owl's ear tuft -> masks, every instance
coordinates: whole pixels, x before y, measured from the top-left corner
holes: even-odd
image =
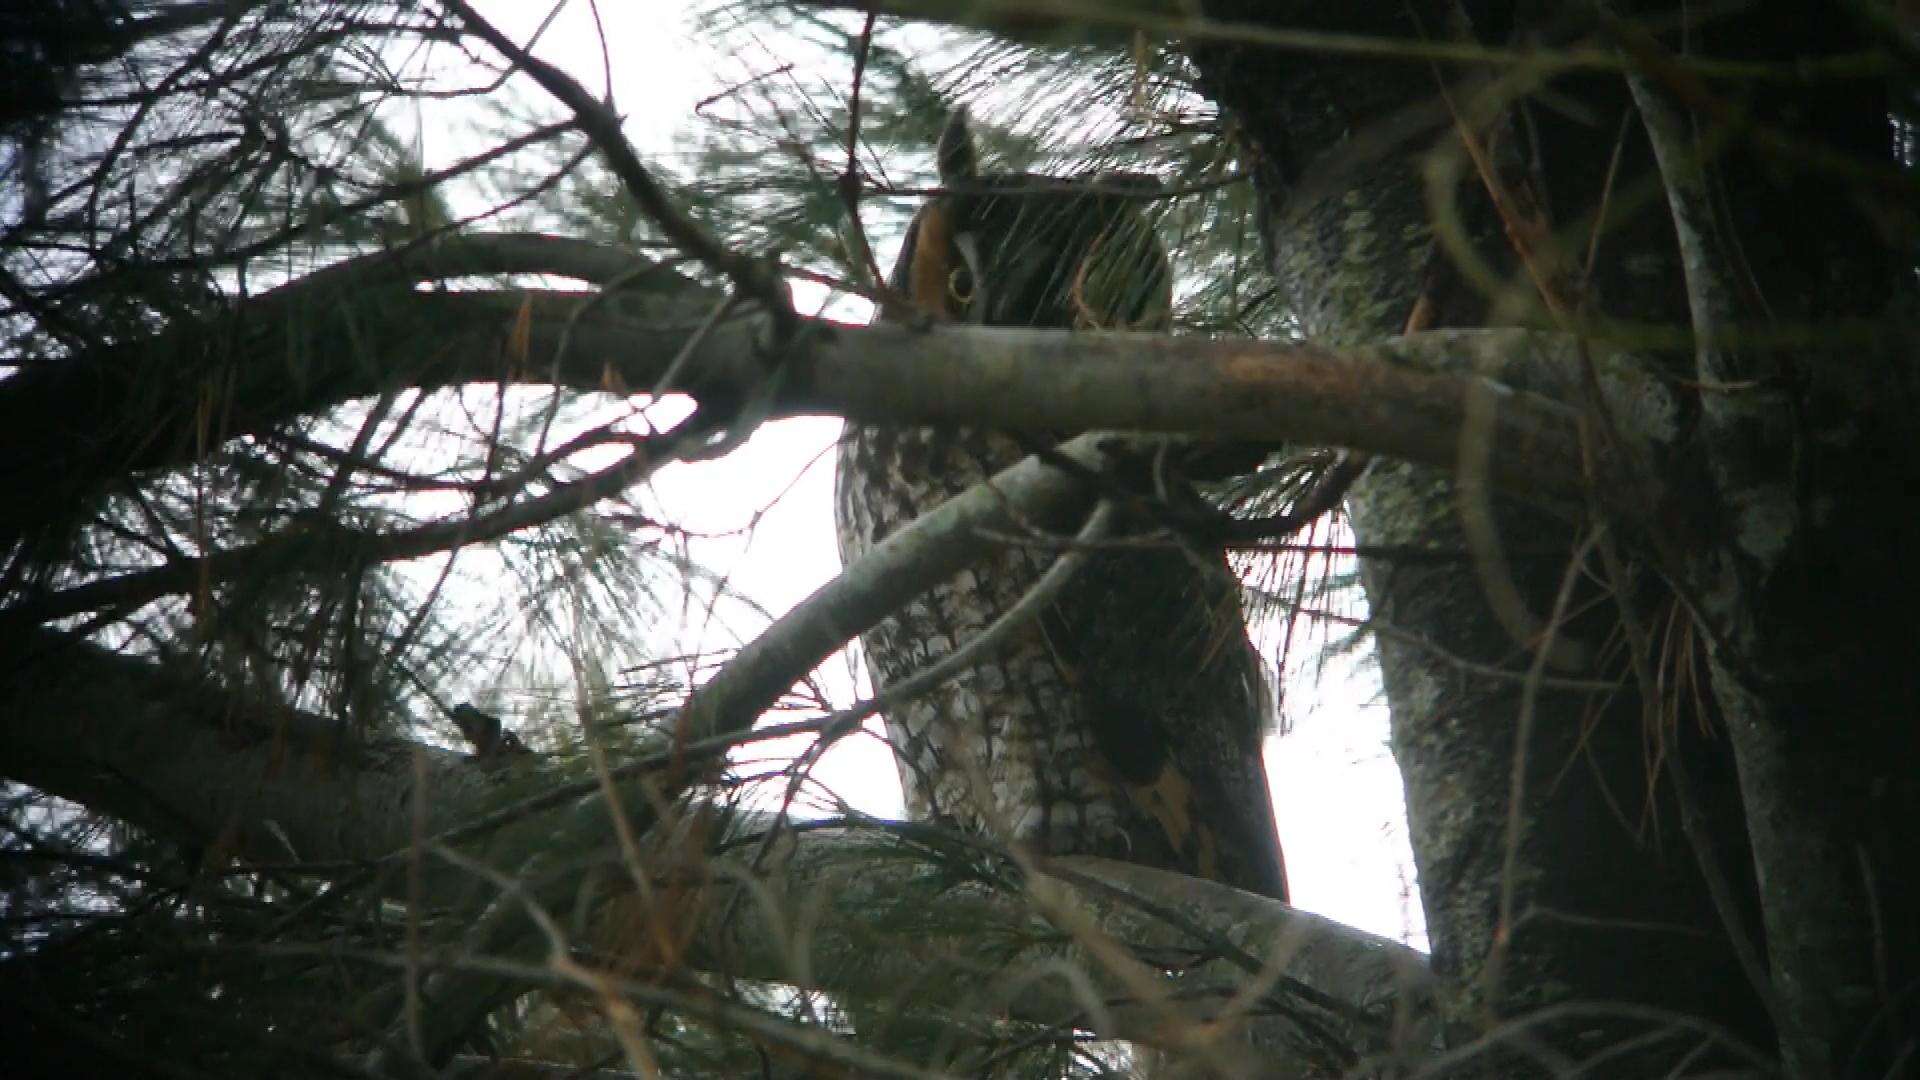
[[[970,130],[968,111],[964,105],[954,109],[942,131],[937,144],[937,163],[939,179],[943,186],[952,187],[967,184],[976,180],[979,172],[978,155]]]

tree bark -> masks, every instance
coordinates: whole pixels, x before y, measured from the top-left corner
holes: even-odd
[[[0,466],[0,539],[40,524],[56,507],[109,490],[130,472],[181,466],[231,438],[265,435],[281,424],[392,389],[483,382],[549,383],[622,394],[677,390],[721,410],[757,398],[769,415],[830,414],[860,421],[911,424],[990,423],[1030,431],[1115,429],[1200,433],[1225,439],[1292,439],[1366,446],[1418,460],[1446,461],[1460,421],[1465,383],[1394,361],[1419,358],[1420,347],[1345,356],[1314,345],[1173,339],[1147,335],[945,327],[857,326],[805,319],[788,352],[767,358],[768,320],[748,309],[701,330],[718,299],[665,269],[642,272],[610,294],[539,290],[427,292],[417,283],[494,273],[600,274],[613,256],[596,245],[539,237],[475,236],[402,257],[371,256],[325,270],[236,306],[228,315],[16,374],[0,385],[0,421],[21,451]],[[1568,410],[1517,398],[1498,416],[1496,480],[1569,495],[1578,490],[1578,453]],[[194,418],[205,413],[220,418],[213,430]]]
[[[1694,718],[1662,728],[1660,701],[1640,701],[1631,683],[1607,701],[1490,677],[1452,665],[1446,656],[1507,666],[1514,676],[1530,665],[1528,626],[1543,626],[1557,609],[1587,612],[1558,626],[1556,658],[1591,662],[1623,610],[1641,624],[1635,650],[1647,650],[1647,633],[1664,616],[1660,589],[1644,577],[1618,580],[1617,599],[1581,586],[1571,564],[1590,555],[1590,534],[1536,508],[1493,498],[1478,474],[1485,453],[1464,441],[1455,474],[1379,462],[1353,491],[1352,520],[1360,543],[1465,546],[1476,555],[1478,579],[1377,560],[1362,561],[1374,617],[1399,631],[1379,643],[1436,964],[1472,990],[1451,1008],[1460,1030],[1480,1030],[1562,1001],[1629,1001],[1706,1019],[1752,1041],[1775,1038],[1734,938],[1758,938],[1757,902],[1742,811],[1766,839],[1768,815],[1837,839],[1859,810],[1870,821],[1893,822],[1892,810],[1836,797],[1840,776],[1911,790],[1861,757],[1809,768],[1799,753],[1739,753],[1732,747],[1852,724],[1810,722],[1840,688],[1822,677],[1818,694],[1777,694],[1771,687],[1735,700],[1724,638],[1714,638],[1716,697],[1733,737],[1697,734]],[[1191,48],[1208,92],[1234,113],[1255,154],[1274,272],[1311,341],[1343,346],[1398,333],[1420,303],[1441,325],[1473,325],[1539,307],[1482,183],[1462,162],[1461,122],[1480,140],[1495,140],[1470,90],[1514,69],[1485,74],[1418,61],[1281,55],[1234,42],[1204,42]],[[1850,282],[1861,313],[1877,311],[1892,278],[1860,214],[1832,188],[1771,186],[1765,169],[1725,169],[1742,234],[1779,247],[1762,266],[1765,292],[1808,317],[1833,317],[1811,280],[1827,274]],[[1663,190],[1639,133],[1629,133],[1596,280],[1585,283],[1596,308],[1643,326],[1679,322],[1686,314],[1686,278],[1663,207],[1646,197]],[[1566,244],[1584,244],[1628,109],[1618,76],[1560,75],[1552,90],[1581,104],[1583,126],[1552,110],[1533,110],[1542,174]],[[1205,13],[1223,21],[1345,33],[1390,43],[1449,41],[1462,25],[1449,4],[1272,5],[1216,0]],[[1708,37],[1716,55],[1760,60],[1828,55],[1856,46],[1808,7],[1767,3],[1740,19],[1747,41]],[[1885,120],[1877,85],[1796,86],[1825,124],[1821,139],[1859,153],[1862,125]],[[1672,485],[1648,532],[1714,562],[1720,539],[1684,531],[1706,489],[1693,484],[1691,459],[1652,462]],[[1548,1041],[1554,1054],[1535,1065],[1589,1060],[1637,1024],[1573,1024]],[[1556,28],[1516,24],[1505,6],[1472,6],[1494,39],[1536,40]],[[1912,700],[1912,682],[1876,661],[1846,670],[1897,704]],[[1888,513],[1892,484],[1846,501],[1877,533],[1911,513]],[[1807,933],[1771,913],[1766,941],[1780,964]],[[1805,848],[1775,861],[1831,880],[1846,873]],[[1913,896],[1844,889],[1855,927],[1862,913]],[[1721,611],[1778,611],[1760,590],[1721,594]],[[1757,92],[1747,102],[1766,123],[1781,123],[1789,94]],[[1829,963],[1860,965],[1860,940],[1812,945]],[[1874,1031],[1874,1006],[1857,1007],[1827,1033]],[[1888,761],[1913,761],[1902,738],[1859,738]],[[1747,672],[1792,673],[1806,669],[1785,647]],[[1871,877],[1910,873],[1910,856],[1874,860]],[[1825,978],[1819,994],[1855,994],[1851,978]],[[1699,562],[1664,572],[1700,589]],[[1683,1056],[1689,1045],[1659,1046],[1651,1062]],[[1825,755],[1856,743],[1853,734],[1826,739]],[[1822,924],[1840,928],[1839,902],[1821,911]],[[1647,755],[1655,746],[1671,756],[1658,772]],[[1765,757],[1796,776],[1752,768]],[[1835,626],[1837,612],[1797,625]],[[1800,26],[1820,23],[1823,33],[1802,38]]]
[[[1322,1076],[1366,1055],[1415,1055],[1433,1039],[1425,961],[1406,947],[1226,886],[1109,860],[1070,857],[1035,864],[1022,891],[960,883],[918,854],[913,827],[786,830],[764,851],[758,838],[774,821],[696,805],[644,849],[661,860],[640,868],[662,884],[697,866],[697,901],[651,909],[651,917],[683,919],[688,964],[712,974],[808,986],[850,999],[935,987],[942,1007],[1041,1024],[1066,1024],[1149,1045],[1166,1045],[1170,1032],[1224,1016],[1232,1033],[1206,1052],[1280,1076]],[[470,911],[476,901],[470,874],[434,871],[441,860],[415,845],[444,843],[511,875],[561,857],[574,870],[554,886],[525,874],[524,883],[557,914],[570,910],[592,883],[622,878],[581,872],[592,855],[617,867],[603,792],[534,758],[518,759],[516,783],[460,755],[391,738],[371,750],[326,717],[258,705],[138,659],[37,634],[9,644],[37,650],[34,675],[14,682],[0,707],[4,775],[191,843],[222,843],[225,856],[278,864],[304,861],[338,876],[342,863],[391,868],[374,891],[434,911]],[[454,953],[452,960],[519,960],[537,970],[546,946],[522,919],[493,940],[500,952]],[[480,969],[440,987],[430,1027],[453,1026],[459,1000],[487,999],[498,978]],[[976,946],[982,935],[1030,939],[1036,917],[1053,922],[1074,944],[1058,949],[1048,933],[1002,965],[980,963]],[[704,814],[718,824],[691,864],[673,862],[671,837]],[[1201,957],[1170,982],[1132,957]],[[502,817],[502,800],[557,790],[574,795]],[[615,800],[631,810],[648,802],[639,777],[616,784]],[[1251,982],[1266,988],[1251,1016],[1228,1008]],[[686,761],[662,753],[652,773],[667,774]],[[1069,968],[1086,974],[1081,986],[1050,975]],[[501,827],[477,833],[466,827],[491,815]],[[422,876],[412,885],[400,871],[417,858]]]

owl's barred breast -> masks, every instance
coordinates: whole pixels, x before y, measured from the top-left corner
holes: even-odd
[[[1055,854],[1101,855],[1207,877],[1284,898],[1285,881],[1260,754],[1266,711],[1259,662],[1246,638],[1236,586],[1218,552],[1205,559],[1173,548],[1133,548],[1093,554],[1048,611],[990,656],[914,701],[893,705],[885,717],[912,817],[941,820]],[[851,561],[915,518],[1024,456],[1011,438],[988,430],[849,427],[839,448],[836,482],[838,540],[843,561]],[[883,688],[909,677],[981,633],[1034,586],[1055,555],[1048,548],[987,540],[980,561],[910,603],[861,637],[874,684]]]
[[[1160,546],[1112,548],[1092,553],[1045,612],[947,682],[884,713],[910,811],[1052,854],[1100,855],[1205,877],[1285,899],[1285,875],[1260,753],[1266,710],[1259,661],[1246,637],[1238,589],[1221,552]],[[940,136],[936,156],[943,189],[914,216],[889,287],[931,317],[976,325],[1165,330],[1170,321],[1173,275],[1165,251],[1124,181],[981,173],[964,110],[957,110]],[[849,427],[838,450],[836,519],[841,557],[849,563],[923,514],[1017,461],[1024,453],[1007,434],[982,429]],[[1050,547],[983,538],[979,561],[862,634],[862,643],[875,686],[883,690],[919,673],[977,637],[1036,586],[1054,556]]]

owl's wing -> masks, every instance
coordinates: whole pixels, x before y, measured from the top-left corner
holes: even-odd
[[[1075,683],[1077,706],[1099,756],[1113,768],[1126,794],[1159,824],[1172,860],[1184,871],[1284,899],[1287,884],[1261,753],[1272,705],[1258,655],[1247,636],[1239,589],[1221,551],[1151,547],[1115,550],[1092,559],[1046,616],[1047,636],[1057,661]]]
[[[913,816],[938,818],[1057,854],[1101,855],[1215,879],[1283,899],[1287,886],[1259,751],[1266,709],[1259,665],[1245,634],[1236,585],[1218,551],[1199,557],[1163,548],[1106,551],[1094,554],[1048,612],[995,653],[927,695],[889,709],[886,718]],[[842,442],[838,466],[838,517],[843,560],[855,558],[919,515],[1022,456],[1010,438],[985,431],[853,427]],[[1053,557],[1050,551],[1004,543],[950,581],[920,597],[861,637],[871,674],[880,688],[902,681],[981,632],[1031,589]]]

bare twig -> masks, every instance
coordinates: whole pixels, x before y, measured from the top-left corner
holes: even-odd
[[[858,163],[859,135],[862,117],[861,96],[877,15],[868,13],[856,46],[848,112],[848,121],[844,167],[837,179],[836,187],[846,209],[848,235],[853,263],[867,278],[866,285],[876,289],[885,289],[886,281],[880,271],[860,215],[860,202],[864,187]]]
[[[1526,820],[1526,779],[1539,691],[1556,635],[1564,622],[1582,566],[1604,526],[1599,526],[1570,554],[1542,639],[1534,653],[1528,679],[1523,684],[1515,730],[1513,756],[1509,773],[1508,810],[1499,883],[1498,910],[1492,954],[1487,958],[1482,971],[1487,1002],[1496,1002],[1506,954],[1511,945],[1514,924],[1514,908],[1519,889],[1519,861]]]
[[[673,243],[727,278],[744,297],[761,304],[774,320],[774,346],[784,345],[797,325],[788,293],[775,264],[733,253],[681,211],[643,163],[622,130],[619,117],[607,104],[592,97],[578,81],[557,67],[527,52],[471,8],[464,0],[445,0],[447,6],[471,31],[519,67],[574,113],[579,126],[605,157],[609,166],[641,208]]]
[[[215,582],[296,565],[311,572],[314,558],[386,561],[420,557],[492,539],[571,513],[626,489],[657,468],[693,450],[718,426],[696,417],[671,431],[650,437],[636,437],[631,452],[611,466],[540,495],[483,514],[389,533],[377,533],[330,523],[302,524],[253,545],[171,560],[166,565],[97,580],[64,589],[32,595],[0,611],[0,623],[42,623],[105,608],[124,609]]]
[[[831,745],[857,728],[864,720],[884,710],[926,694],[962,672],[993,657],[1018,632],[1041,615],[1085,564],[1091,550],[1110,530],[1116,514],[1111,502],[1101,501],[1076,535],[1074,547],[1064,550],[1040,578],[1014,604],[999,614],[989,626],[931,665],[849,707],[808,723],[818,726],[819,738],[793,765],[785,802],[790,805],[803,779]]]

